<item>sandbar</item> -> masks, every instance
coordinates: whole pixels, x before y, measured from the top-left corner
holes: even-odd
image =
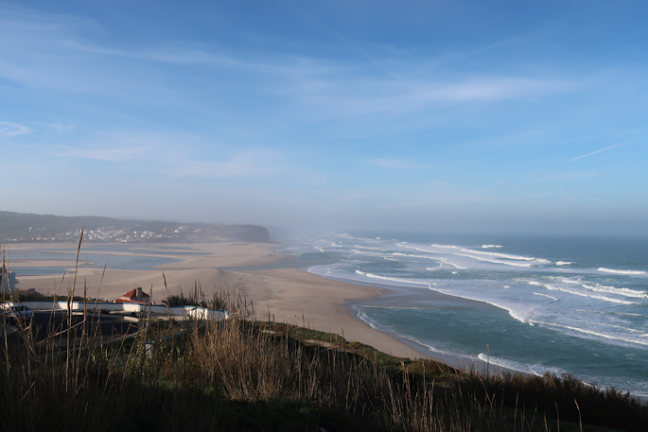
[[[152,270],[117,270],[96,268],[80,267],[76,275],[75,293],[80,296],[86,290],[88,297],[105,298],[112,301],[138,285],[153,296],[153,301],[159,303],[169,294],[173,294],[181,288],[186,295],[198,285],[207,299],[220,290],[238,291],[253,304],[257,319],[264,320],[268,318],[314,329],[338,334],[351,341],[359,341],[391,355],[410,358],[432,358],[400,340],[373,328],[366,323],[355,318],[349,310],[349,302],[376,297],[389,291],[385,288],[347,283],[328,279],[294,268],[236,271],[235,268],[267,265],[289,260],[293,256],[274,250],[270,244],[242,243],[228,243],[177,245],[203,251],[205,255],[192,255],[174,254],[172,245],[136,245],[149,250],[158,248],[165,253],[155,255],[177,258],[183,262],[162,265]],[[20,276],[19,289],[35,288],[42,293],[64,295],[74,282],[74,274],[51,276]],[[133,248],[128,252],[101,252],[121,255],[146,254],[145,250],[140,251]],[[32,245],[12,245],[15,250],[19,246],[22,252],[29,250],[29,246],[42,249],[45,244]],[[64,249],[60,245],[47,245],[48,249],[69,250],[75,245],[67,245]],[[167,282],[166,288],[162,277],[163,272]]]

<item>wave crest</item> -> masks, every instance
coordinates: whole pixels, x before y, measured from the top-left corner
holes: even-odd
[[[647,273],[646,271],[624,270],[611,269],[602,267],[601,266],[598,270],[598,271],[608,273],[616,274],[633,275],[646,275]]]

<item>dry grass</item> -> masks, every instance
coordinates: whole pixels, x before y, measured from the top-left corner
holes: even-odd
[[[606,431],[606,425],[629,431],[643,431],[648,421],[648,409],[619,392],[595,390],[570,377],[485,376],[472,371],[460,371],[429,361],[412,361],[388,356],[365,345],[347,341],[338,336],[283,324],[253,321],[253,309],[245,299],[230,291],[223,291],[209,302],[231,310],[232,318],[226,322],[191,322],[182,328],[172,321],[155,321],[146,316],[139,321],[136,334],[105,345],[99,330],[101,315],[88,309],[74,319],[70,310],[62,326],[49,325],[46,338],[39,342],[32,322],[20,322],[12,343],[3,325],[3,353],[0,370],[0,406],[4,407],[0,428],[9,431],[65,430],[70,431],[160,431],[199,430],[240,431],[338,431],[347,430],[370,431]],[[74,285],[67,290],[70,298],[76,294]],[[186,302],[182,293],[173,301]],[[196,284],[193,301],[200,298]]]
[[[646,413],[618,393],[601,393],[567,377],[526,378],[501,376],[487,377],[474,373],[457,371],[431,362],[417,362],[372,354],[367,347],[348,342],[337,336],[280,324],[248,321],[241,299],[226,293],[219,298],[237,313],[226,323],[193,322],[177,337],[166,337],[180,328],[159,322],[140,320],[138,335],[114,344],[93,346],[95,339],[79,329],[70,339],[72,347],[52,346],[45,355],[38,356],[29,325],[21,327],[22,342],[5,351],[5,362],[0,379],[2,406],[11,407],[0,419],[2,430],[21,431],[64,430],[241,430],[324,430],[465,431],[499,431],[606,430],[590,426],[592,409],[616,410],[630,420]],[[584,416],[582,430],[569,408],[576,398]],[[332,346],[323,346],[311,341],[327,339]],[[592,405],[592,400],[600,400],[601,405]],[[620,427],[622,422],[618,417],[614,421]]]

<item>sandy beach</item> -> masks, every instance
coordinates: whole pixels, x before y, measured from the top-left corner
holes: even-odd
[[[232,268],[268,265],[288,260],[292,256],[272,249],[272,245],[251,243],[217,243],[213,244],[151,245],[133,245],[129,252],[109,252],[116,255],[146,255],[146,251],[154,250],[160,256],[181,259],[183,262],[162,265],[152,270],[117,270],[107,269],[102,279],[103,269],[80,266],[76,278],[76,293],[81,294],[85,287],[88,296],[112,300],[138,286],[153,294],[153,301],[160,303],[166,295],[162,274],[166,276],[169,293],[174,294],[180,287],[186,293],[199,283],[204,294],[208,298],[221,289],[239,290],[249,300],[253,302],[258,319],[267,319],[269,315],[277,321],[290,323],[340,335],[351,341],[357,341],[370,345],[383,352],[397,356],[413,358],[431,358],[392,336],[373,329],[367,324],[353,317],[348,307],[348,301],[366,299],[378,296],[387,291],[381,288],[344,283],[326,279],[294,268],[236,271]],[[51,276],[19,276],[19,289],[35,288],[45,294],[64,294],[74,280],[73,274]],[[47,244],[20,244],[11,246],[11,251],[23,252],[46,249],[52,251],[62,250],[66,251],[75,250],[75,245]],[[200,255],[185,255],[173,252],[174,247],[185,248],[189,246],[206,254]],[[29,266],[43,266],[52,265],[53,256],[51,260],[29,260]],[[19,260],[17,267],[26,265],[24,260]]]

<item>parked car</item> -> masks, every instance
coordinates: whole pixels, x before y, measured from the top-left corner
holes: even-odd
[[[33,314],[32,310],[25,306],[20,305],[18,306],[13,306],[3,307],[3,311],[9,319],[10,318],[28,320],[32,317]]]

